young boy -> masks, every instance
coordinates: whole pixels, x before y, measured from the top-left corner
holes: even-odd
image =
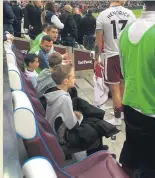
[[[54,69],[52,73],[52,79],[56,82],[56,87],[52,89],[49,93],[43,94],[47,101],[46,114],[46,119],[52,127],[56,129],[56,134],[58,134],[59,141],[65,139],[70,146],[70,148],[76,148],[81,151],[88,149],[93,145],[94,149],[90,149],[87,153],[88,155],[100,150],[107,149],[109,148],[102,145],[102,136],[106,136],[106,133],[108,133],[107,137],[114,134],[120,132],[112,125],[103,120],[104,115],[104,111],[101,110],[91,105],[85,101],[80,98],[76,98],[72,101],[70,96],[68,92],[69,89],[74,87],[75,77],[75,73],[72,64],[62,65],[57,65]],[[76,103],[78,107],[74,107],[74,111],[72,106]],[[61,118],[62,123],[61,125],[60,119],[58,123],[58,118]],[[64,126],[62,129],[62,124]],[[63,129],[63,134],[61,133]],[[57,124],[59,125],[57,128]],[[105,129],[106,126],[106,131]]]
[[[59,64],[63,63],[62,62],[62,55],[60,53],[56,52],[53,53],[48,57],[49,69],[47,68],[43,69],[38,76],[37,81],[37,89],[38,97],[40,98],[47,90],[56,86],[56,85],[51,76],[51,74],[53,70],[53,68]]]
[[[27,66],[26,71],[25,69],[25,74],[27,78],[31,81],[33,86],[34,86],[35,89],[37,85],[37,79],[38,75],[36,71],[34,70],[37,69],[39,66],[39,61],[37,55],[33,54],[28,54],[24,59]]]

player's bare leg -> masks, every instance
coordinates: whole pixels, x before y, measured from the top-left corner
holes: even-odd
[[[124,90],[124,81],[122,79],[120,82],[120,87],[121,97],[123,100]]]
[[[112,93],[112,97],[114,110],[114,116],[116,117],[110,120],[108,120],[108,122],[114,125],[121,125],[121,119],[122,103],[122,97],[121,95],[120,84],[110,84],[110,88]]]

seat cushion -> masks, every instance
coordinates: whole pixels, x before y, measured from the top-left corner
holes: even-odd
[[[100,151],[96,153],[79,162],[63,169],[72,176],[74,176],[77,178],[129,178],[117,162],[113,158],[110,154],[110,153],[102,151]]]
[[[36,135],[37,129],[34,112],[31,104],[26,94],[22,91],[17,90],[12,92],[13,105],[14,109],[14,120],[16,132],[21,138],[26,139],[33,139]]]
[[[18,69],[15,65],[10,63],[9,65],[8,63],[8,71],[10,84],[10,88],[13,90],[22,90],[22,82],[20,73]]]
[[[27,177],[28,178],[37,178],[41,177],[52,178],[58,178],[54,170],[52,165],[46,158],[42,157],[35,157],[30,159],[24,164],[24,165],[22,169],[23,176]]]

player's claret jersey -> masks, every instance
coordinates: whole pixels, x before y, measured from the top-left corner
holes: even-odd
[[[136,20],[136,18],[132,11],[122,6],[113,6],[101,12],[98,17],[96,23],[96,30],[103,30],[104,49],[105,52],[107,57],[111,57],[119,54],[118,41],[119,35],[122,29],[128,24],[130,24]]]
[[[120,49],[121,65],[125,83],[125,90],[123,98],[123,104],[131,107],[136,109],[142,113],[150,116],[155,117],[155,12],[144,12],[138,20],[126,28],[121,32],[119,44]]]

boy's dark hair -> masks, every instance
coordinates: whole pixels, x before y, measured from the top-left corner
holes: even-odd
[[[35,54],[27,54],[25,58],[24,59],[27,66],[29,66],[29,63],[33,63],[33,62],[36,60],[34,59],[39,57]]]
[[[57,85],[61,85],[64,79],[68,78],[71,71],[73,67],[73,65],[71,64],[64,65],[60,64],[61,65],[58,65],[55,67],[53,72],[52,73],[52,78]]]
[[[41,43],[45,42],[43,41],[48,41],[49,42],[53,41],[51,37],[52,36],[46,35],[42,37]]]
[[[48,58],[49,66],[52,68],[56,67],[57,65],[61,64],[63,59],[62,60],[62,55],[60,53],[56,52],[52,53]]]

